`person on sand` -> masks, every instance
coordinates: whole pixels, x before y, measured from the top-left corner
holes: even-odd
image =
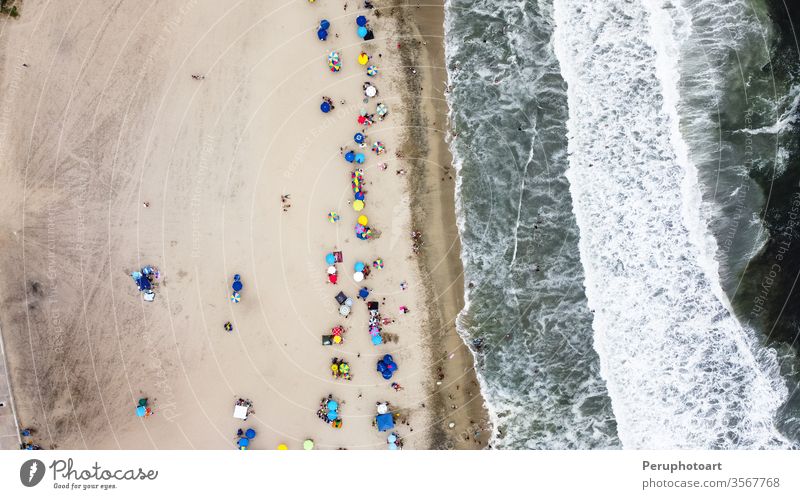
[[[229,321],[225,323],[224,326],[225,331],[230,332],[233,330],[232,323]]]

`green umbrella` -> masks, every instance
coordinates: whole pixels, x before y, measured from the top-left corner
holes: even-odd
[[[306,441],[305,439],[303,446],[304,450],[313,450],[314,448],[314,444],[313,440],[309,439],[307,439]]]

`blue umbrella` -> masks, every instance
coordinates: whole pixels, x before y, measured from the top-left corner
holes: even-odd
[[[241,276],[239,274],[235,274],[233,277],[234,282],[235,281],[237,281],[241,280]]]
[[[327,20],[324,19],[320,21],[320,28],[324,30],[327,30],[330,26],[330,22]]]
[[[242,290],[243,286],[241,281],[234,281],[232,285],[232,289],[237,292]]]
[[[238,442],[238,446],[241,447],[247,447],[249,444],[249,439],[247,438],[240,438]]]
[[[354,161],[355,157],[355,153],[352,151],[348,151],[345,155],[345,160],[352,163]]]
[[[360,164],[364,163],[365,159],[365,155],[362,153],[357,153],[355,156],[355,162]]]
[[[246,431],[245,436],[249,439],[251,439],[255,437],[256,435],[256,431],[251,428]]]
[[[389,364],[393,362],[393,358],[390,354],[386,354],[383,358],[383,362],[386,364]]]
[[[387,369],[384,369],[386,370],[382,371],[382,375],[385,380],[387,380],[391,379],[393,374],[391,370]]]
[[[365,287],[364,287],[359,290],[359,296],[362,298],[367,298],[369,295],[369,290]]]
[[[357,144],[361,144],[363,143],[365,138],[363,134],[361,133],[356,133],[354,136],[354,140]]]
[[[334,265],[336,262],[335,255],[332,253],[328,253],[325,258],[326,263],[329,265]]]
[[[330,104],[327,102],[325,101],[321,103],[320,108],[323,113],[327,113],[330,112],[331,108]]]
[[[318,37],[319,40],[324,41],[327,39],[328,35],[328,34],[327,30],[323,29],[319,29],[317,33]]]
[[[359,37],[363,39],[367,35],[368,31],[365,27],[362,26],[358,28],[357,33]]]
[[[398,450],[398,447],[396,443],[392,442],[393,443],[389,443],[388,448],[390,450]]]
[[[338,414],[337,412],[332,410],[333,411],[329,411],[327,415],[327,418],[332,421],[337,419],[338,418]]]
[[[362,15],[363,16],[358,16],[356,20],[357,25],[361,27],[366,26],[367,22],[367,18],[366,17]]]
[[[329,400],[327,404],[327,408],[332,411],[334,411],[338,408],[338,404],[336,401],[332,400]]]
[[[142,406],[138,406],[136,409],[136,415],[139,417],[144,417],[146,413],[146,407]]]
[[[364,270],[365,266],[366,265],[362,262],[356,262],[356,263],[354,266],[354,271],[357,272],[361,272]]]
[[[361,200],[362,202],[365,198],[363,192],[359,191],[354,196],[356,200]]]
[[[374,345],[378,345],[382,344],[382,337],[379,335],[377,335],[372,337],[372,342]]]

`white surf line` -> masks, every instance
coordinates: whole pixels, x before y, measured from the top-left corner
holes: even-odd
[[[518,232],[520,224],[522,203],[524,195],[528,168],[533,159],[535,138],[533,138],[529,151],[528,158],[524,166],[518,204],[516,221],[513,233],[514,243],[514,248],[512,258],[508,268],[511,269],[514,265],[517,253],[518,245]]]
[[[4,340],[2,332],[2,328],[0,328],[0,359],[2,359],[8,392],[9,402],[11,409],[14,423],[16,430],[16,437],[19,445],[22,445],[21,433],[12,390],[8,369],[8,359],[7,359],[4,347]]]

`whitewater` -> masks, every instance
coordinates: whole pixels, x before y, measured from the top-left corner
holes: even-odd
[[[567,88],[568,117],[567,124],[569,190],[580,236],[578,244],[585,277],[586,297],[593,316],[594,345],[616,420],[618,437],[625,448],[769,448],[789,446],[775,427],[774,416],[788,394],[773,350],[761,346],[755,333],[737,320],[720,283],[716,242],[709,231],[696,169],[680,126],[679,48],[688,24],[675,22],[676,13],[686,12],[679,2],[642,0],[590,2],[571,0],[554,0],[554,48]]]

